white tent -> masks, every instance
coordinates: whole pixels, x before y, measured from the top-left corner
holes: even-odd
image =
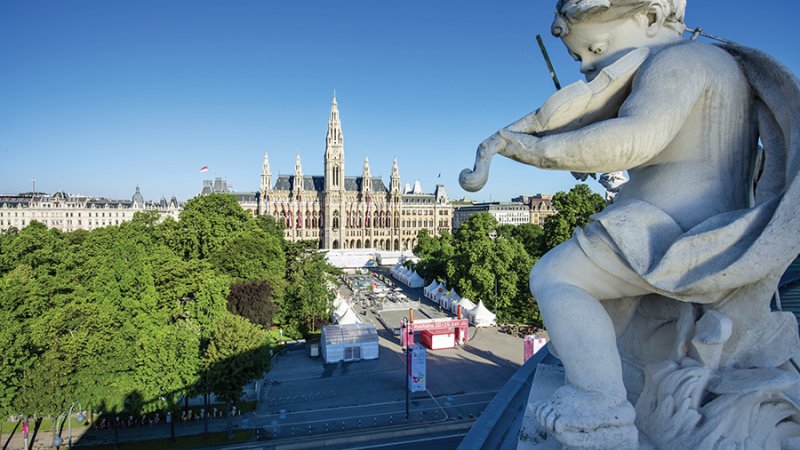
[[[339,302],[337,306],[337,302],[334,302],[334,319],[335,319],[342,316],[351,308],[349,304],[345,301],[343,300]]]
[[[424,286],[424,280],[420,275],[415,272],[414,272],[410,274],[409,281],[407,284],[412,288],[419,288]]]
[[[477,327],[487,327],[496,325],[496,315],[490,311],[486,308],[482,301],[479,301],[478,305],[473,309],[469,313],[469,317],[471,322]]]
[[[333,363],[343,361],[351,361],[377,359],[379,354],[378,336],[374,325],[370,323],[357,323],[359,324],[323,326],[321,340],[321,353],[326,363]]]
[[[438,292],[437,291],[439,284],[435,279],[431,284],[424,288],[424,295],[429,299],[433,299]]]
[[[347,308],[344,314],[337,318],[337,322],[339,325],[343,325],[361,323],[361,320],[357,313],[351,308]]]
[[[457,306],[460,299],[461,301],[461,296],[457,293],[455,289],[452,289],[449,294],[449,302],[447,307],[453,314],[457,314]]]
[[[453,306],[457,300],[451,296],[446,294],[446,290],[445,292],[439,294],[438,299],[439,304],[442,308],[452,312],[453,310]]]
[[[472,301],[467,298],[460,298],[458,301],[454,302],[453,312],[457,315],[458,306],[461,306],[462,317],[469,317],[469,312],[475,308],[476,306]]]

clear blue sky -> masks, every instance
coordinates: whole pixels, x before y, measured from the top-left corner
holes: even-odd
[[[196,195],[205,176],[225,176],[237,191],[257,190],[263,153],[269,152],[273,174],[293,172],[295,154],[301,154],[305,175],[322,174],[325,132],[333,89],[337,92],[345,138],[346,175],[360,175],[364,157],[369,156],[372,172],[388,181],[393,157],[397,157],[403,183],[420,180],[428,192],[440,180],[453,198],[465,195],[456,182],[460,170],[472,166],[476,146],[494,131],[538,107],[554,90],[533,36],[542,33],[563,85],[581,78],[576,64],[568,57],[560,42],[548,34],[555,0],[469,1],[442,0],[370,1],[96,1],[0,1],[0,194],[30,190],[33,177],[38,191],[58,191],[127,198],[139,184],[146,199],[175,195],[182,201]],[[798,74],[800,67],[795,3],[787,0],[762,4],[743,0],[713,1],[688,0],[687,24],[769,52]],[[568,173],[543,171],[496,157],[487,187],[470,197],[482,200],[507,200],[514,195],[567,190],[575,183]],[[211,167],[207,174],[198,173],[203,164]]]

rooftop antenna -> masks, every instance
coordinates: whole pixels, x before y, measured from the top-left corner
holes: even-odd
[[[537,33],[536,38],[538,45],[547,65],[551,77],[557,90],[561,90],[561,86],[556,74],[553,66],[541,36],[541,35]]]
[[[35,186],[36,182],[35,178],[32,178],[32,192],[36,193],[36,188]]]

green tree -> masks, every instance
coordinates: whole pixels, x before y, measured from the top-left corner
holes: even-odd
[[[169,232],[164,238],[180,256],[186,259],[204,259],[208,257],[224,244],[229,237],[244,229],[250,220],[250,215],[239,206],[234,195],[226,194],[211,194],[193,198],[186,203],[177,223],[173,226],[168,224]]]
[[[233,235],[211,254],[210,261],[215,268],[225,274],[237,280],[264,280],[269,282],[275,295],[280,296],[283,289],[283,281],[286,269],[286,262],[281,240],[257,228],[240,231]]]
[[[277,310],[274,300],[273,288],[271,282],[255,280],[257,281],[247,281],[235,283],[231,285],[227,301],[228,310],[232,313],[246,318],[255,324],[258,324],[267,329],[273,324],[273,318]]]
[[[244,386],[251,381],[260,377],[269,367],[269,350],[271,343],[267,332],[243,318],[235,315],[226,315],[216,322],[213,328],[203,361],[203,372],[201,376],[202,388],[215,393],[218,398],[226,402],[228,411],[230,411],[232,402],[238,401],[242,394]],[[230,420],[228,420],[228,435],[232,435]]]
[[[193,392],[198,382],[201,362],[200,331],[198,326],[188,321],[181,321],[163,326],[141,336],[136,343],[136,384],[144,402],[138,409],[145,413],[158,410],[164,405],[159,402],[161,398],[170,406],[177,404],[181,395],[187,395]]]
[[[435,279],[444,280],[447,276],[447,266],[450,264],[454,254],[453,237],[449,232],[443,232],[440,236],[436,237],[430,236],[427,229],[422,229],[418,234],[417,244],[413,250],[415,255],[420,258],[415,268],[420,276],[421,276],[429,283]]]
[[[84,303],[76,301],[59,308],[44,311],[40,317],[30,322],[30,344],[38,355],[36,362],[22,377],[20,395],[15,399],[14,406],[19,412],[54,415],[62,412],[64,407],[79,398],[82,404],[120,410],[124,405],[124,399],[134,387],[131,376],[135,368],[131,355],[131,343],[140,330],[133,326],[120,311],[107,305],[95,303]]]
[[[498,224],[495,218],[487,213],[481,213],[472,216],[461,228],[455,238],[455,245],[452,265],[448,266],[448,275],[452,286],[456,287],[461,295],[476,301],[481,300],[498,315],[498,321],[513,322],[528,322],[534,318],[526,316],[522,318],[516,314],[523,311],[530,311],[533,300],[527,288],[528,275],[533,265],[532,259],[520,242],[515,239],[501,235],[498,231]]]
[[[278,222],[273,216],[269,215],[259,215],[254,218],[256,224],[260,229],[273,236],[283,242],[284,236],[284,226],[283,222]]]
[[[544,231],[541,226],[534,224],[526,223],[515,226],[511,231],[510,235],[524,246],[529,255],[533,258],[538,260],[542,255],[541,250],[543,246],[542,242],[544,235]]]
[[[559,192],[553,196],[552,204],[557,213],[545,219],[543,242],[544,246],[543,253],[569,238],[572,234],[576,227],[581,227],[587,224],[591,215],[601,211],[605,207],[606,203],[602,196],[592,192],[586,184],[577,184],[568,192]]]
[[[56,229],[49,229],[43,224],[37,221],[32,221],[12,239],[4,239],[5,243],[0,261],[0,273],[10,270],[20,264],[26,264],[36,270],[48,271],[53,270],[62,262],[61,258],[63,251],[67,249],[69,244],[63,233]]]
[[[342,272],[328,263],[323,252],[316,251],[316,241],[303,241],[295,243],[286,243],[287,269],[286,277],[288,284],[284,301],[281,310],[281,323],[289,325],[305,335],[317,332],[323,323],[329,320],[333,300],[335,296],[330,287],[335,285],[337,276]]]

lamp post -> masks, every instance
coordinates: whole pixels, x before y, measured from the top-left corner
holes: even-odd
[[[82,405],[77,401],[72,403],[68,411],[60,414],[56,420],[55,435],[51,445],[57,448],[63,445],[63,440],[60,436],[60,432],[63,427],[63,421],[61,421],[61,430],[59,427],[59,422],[63,416],[65,417],[68,424],[68,449],[71,450],[72,446],[71,424],[71,420],[70,420],[73,409],[76,405],[79,407],[76,419],[81,424],[86,418],[82,412]]]

